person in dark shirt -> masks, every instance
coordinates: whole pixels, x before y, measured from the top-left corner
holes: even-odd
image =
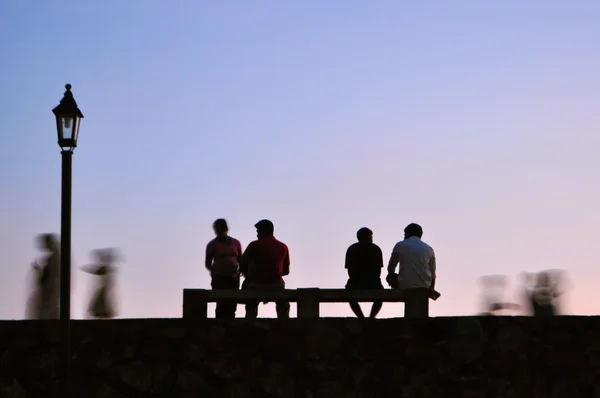
[[[548,272],[539,272],[536,279],[536,284],[533,289],[527,291],[528,297],[530,301],[533,314],[533,316],[540,317],[548,317],[557,315],[556,306],[556,300],[561,295],[556,282],[552,280],[552,275]]]
[[[383,289],[381,278],[381,271],[383,267],[383,257],[381,249],[373,242],[373,232],[367,228],[362,228],[357,231],[357,236],[358,242],[353,244],[347,249],[345,261],[345,267],[348,271],[349,278],[346,285],[346,289]],[[377,301],[373,303],[370,314],[370,318],[375,318],[383,306],[381,301]],[[364,318],[364,315],[358,302],[350,302],[350,306],[355,315],[359,318]]]
[[[290,270],[290,259],[288,247],[282,242],[278,240],[274,237],[274,224],[269,220],[262,220],[255,224],[258,239],[250,243],[242,255],[240,271],[245,277],[248,282],[246,288],[249,290],[285,290],[285,283],[282,277],[289,274]],[[290,304],[285,301],[276,301],[277,318],[289,318]],[[246,304],[246,318],[253,319],[257,317],[259,302],[252,301]]]

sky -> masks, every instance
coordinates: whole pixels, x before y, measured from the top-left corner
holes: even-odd
[[[93,279],[78,268],[90,262],[90,250],[118,246],[124,256],[117,275],[121,317],[181,317],[183,288],[210,288],[210,278],[203,266],[205,245],[213,236],[211,225],[216,218],[227,218],[231,234],[245,246],[255,238],[254,222],[267,217],[275,223],[275,235],[290,247],[291,273],[285,280],[289,288],[313,287],[338,288],[345,286],[344,254],[360,227],[370,227],[386,261],[408,222],[423,225],[424,239],[437,252],[439,300],[430,305],[431,316],[468,315],[479,311],[480,275],[501,274],[510,278],[505,300],[516,301],[519,272],[563,268],[569,276],[563,311],[572,314],[598,314],[598,269],[600,141],[600,3],[596,0],[494,1],[466,0],[397,1],[319,0],[130,1],[52,0],[37,2],[3,0],[0,5],[2,155],[0,159],[0,318],[23,318],[31,263],[38,255],[33,238],[41,232],[60,232],[61,159],[52,108],[58,104],[68,82],[84,115],[73,161],[73,317],[83,318]],[[346,304],[321,305],[322,316],[352,316]],[[384,304],[381,317],[403,316],[403,304]],[[274,304],[261,306],[259,316],[274,317]]]

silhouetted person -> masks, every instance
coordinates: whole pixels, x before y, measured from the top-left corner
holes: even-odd
[[[239,265],[241,261],[242,250],[241,244],[237,239],[233,238],[228,235],[228,225],[225,219],[217,219],[213,224],[213,229],[216,237],[207,244],[205,264],[211,275],[211,286],[213,290],[238,290],[240,286],[240,274]],[[215,317],[221,319],[231,319],[235,318],[237,306],[237,302],[230,300],[223,300],[216,303]]]
[[[531,305],[533,316],[544,317],[557,315],[555,301],[560,295],[557,285],[552,279],[550,273],[546,272],[541,272],[537,274],[535,285],[532,289],[527,289],[527,292]]]
[[[255,224],[258,239],[250,243],[243,254],[241,264],[241,271],[247,277],[248,283],[246,289],[251,290],[285,290],[285,284],[283,277],[289,274],[290,270],[290,260],[288,247],[274,237],[274,224],[269,220],[262,220]],[[276,304],[277,318],[289,318],[290,304],[286,301],[278,300]],[[246,318],[256,318],[258,314],[259,301],[253,301],[246,304]]]
[[[42,272],[36,261],[32,265],[30,273],[29,290],[30,292],[27,300],[26,307],[26,319],[41,319],[41,301],[42,289],[41,282]]]
[[[377,245],[373,243],[373,232],[367,228],[362,228],[357,231],[357,238],[358,242],[351,245],[347,250],[345,260],[345,267],[348,272],[349,278],[346,285],[346,289],[383,289],[381,278],[381,270],[383,267],[383,255],[381,249]],[[353,301],[349,303],[352,310],[357,317],[363,319],[364,315],[358,302]],[[375,318],[383,306],[381,301],[375,301],[372,306],[369,318]]]
[[[95,318],[107,319],[114,318],[116,314],[114,294],[114,276],[116,272],[116,268],[113,264],[117,261],[117,252],[113,249],[100,249],[92,252],[95,259],[95,263],[87,267],[82,267],[82,271],[98,276],[98,284],[88,306],[87,312],[88,316]]]
[[[34,290],[28,302],[28,317],[35,319],[58,319],[60,315],[60,259],[59,244],[57,236],[53,234],[41,234],[36,239],[38,247],[43,253],[42,257],[39,261],[35,261],[33,265],[34,279]]]
[[[388,270],[388,274],[394,274],[397,265],[399,264],[398,281],[398,288],[403,290],[406,294],[405,309],[405,318],[420,317],[429,317],[429,297],[435,295],[436,270],[436,260],[434,251],[431,247],[421,240],[423,233],[422,227],[417,224],[411,223],[404,229],[404,240],[397,243],[394,247],[389,261]]]

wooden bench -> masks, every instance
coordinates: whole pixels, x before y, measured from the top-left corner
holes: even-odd
[[[207,319],[207,304],[225,299],[243,303],[248,301],[271,302],[281,300],[297,303],[297,318],[320,318],[319,311],[320,303],[347,303],[352,301],[361,302],[371,302],[375,301],[390,302],[404,302],[406,297],[402,291],[393,289],[377,290],[356,290],[336,289],[303,288],[299,289],[289,289],[278,291],[238,290],[217,290],[195,289],[184,289],[183,296],[183,318],[190,319]]]

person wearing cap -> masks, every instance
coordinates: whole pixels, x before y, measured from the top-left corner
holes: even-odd
[[[351,245],[347,250],[345,260],[345,267],[348,272],[349,278],[346,285],[346,289],[383,289],[381,278],[381,271],[383,267],[383,255],[380,247],[373,243],[373,233],[369,228],[363,227],[357,231],[357,242]],[[364,319],[365,317],[358,302],[350,302],[350,306],[355,315],[359,318]],[[383,306],[381,301],[377,301],[373,303],[369,318],[375,318]]]
[[[213,229],[216,237],[207,244],[206,250],[205,265],[211,275],[211,286],[213,290],[239,290],[240,284],[240,275],[239,268],[242,252],[241,244],[237,239],[233,238],[228,235],[228,225],[225,219],[219,218],[213,224]],[[237,302],[228,300],[223,300],[216,303],[215,317],[221,319],[231,319],[235,318],[237,306]]]
[[[397,243],[394,247],[388,265],[388,274],[393,275],[399,263],[399,269],[397,278],[398,284],[398,288],[403,290],[406,295],[405,308],[405,317],[429,317],[429,298],[435,293],[436,271],[436,260],[434,251],[431,246],[422,241],[423,230],[421,226],[412,222],[404,229],[404,240]]]
[[[257,235],[257,239],[248,245],[242,256],[240,269],[249,282],[247,288],[249,290],[285,290],[285,284],[283,277],[289,274],[290,270],[290,259],[288,246],[274,237],[274,224],[269,220],[264,219],[255,224]],[[276,301],[277,318],[289,318],[290,304],[286,301]],[[246,302],[246,318],[254,319],[258,316],[259,301]]]

